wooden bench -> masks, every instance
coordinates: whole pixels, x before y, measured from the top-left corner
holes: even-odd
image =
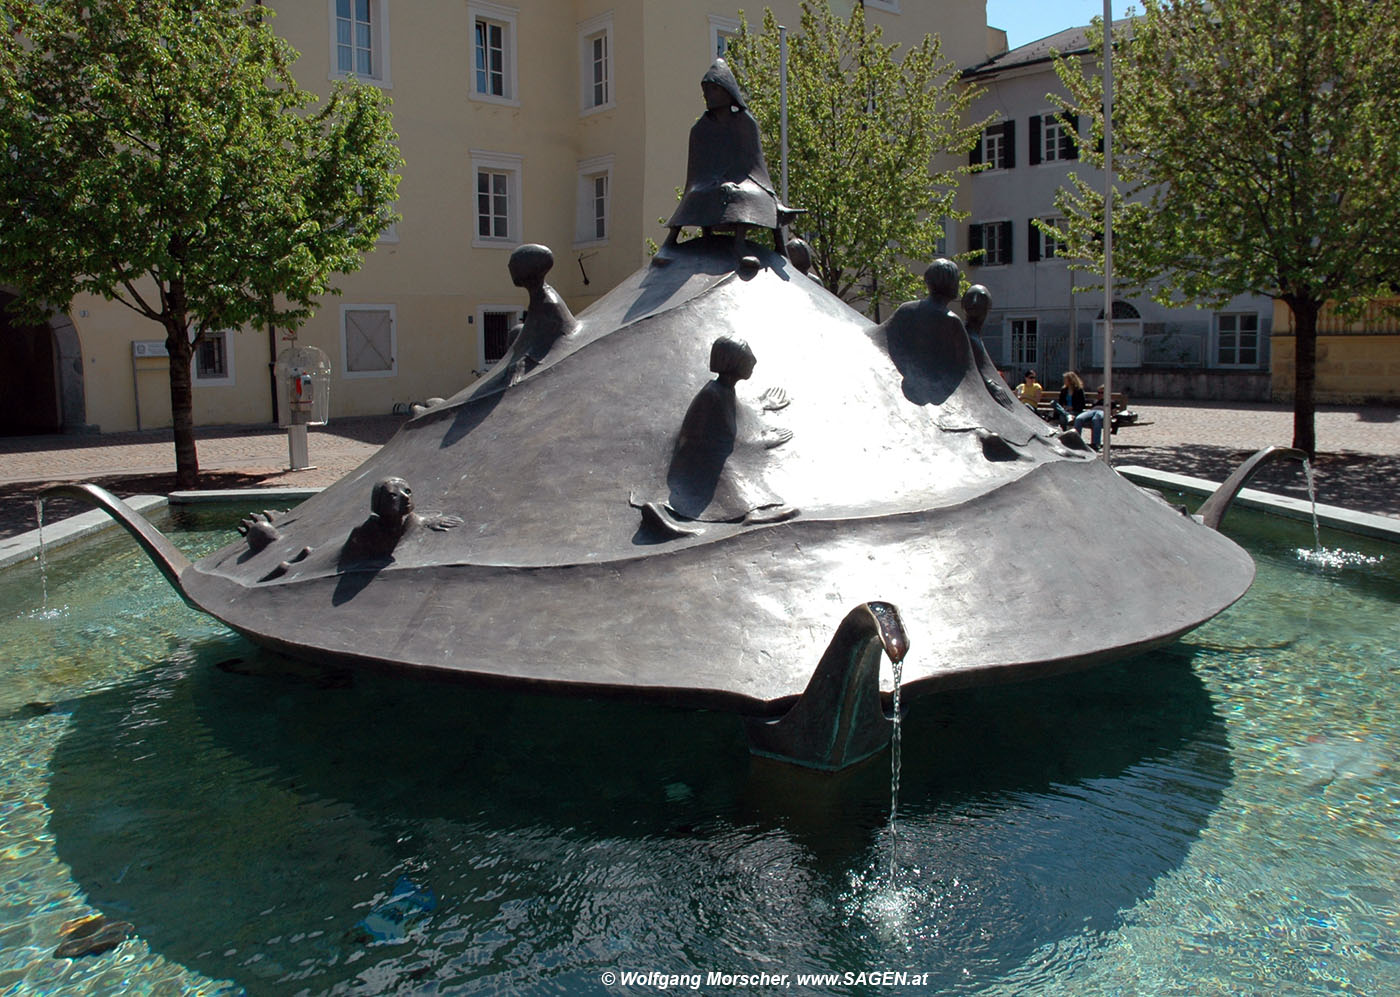
[[[1113,392],[1111,396],[1112,402],[1112,430],[1116,432],[1121,426],[1135,424],[1138,418],[1137,413],[1127,410],[1127,402],[1121,392]],[[1048,389],[1043,391],[1035,409],[1037,415],[1049,422],[1055,422],[1054,406],[1058,398],[1058,389],[1053,391]],[[1086,410],[1092,408],[1098,394],[1086,392],[1086,398],[1090,404]]]

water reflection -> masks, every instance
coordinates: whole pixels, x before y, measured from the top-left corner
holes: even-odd
[[[235,662],[224,640],[81,701],[55,754],[48,801],[57,851],[96,908],[131,922],[153,949],[208,976],[237,979],[255,993],[379,992],[399,986],[481,990],[607,992],[599,976],[606,969],[792,973],[873,966],[932,973],[930,988],[972,990],[1016,968],[1036,949],[1071,935],[1111,929],[1163,873],[1179,866],[1232,778],[1223,725],[1183,649],[1051,682],[959,693],[916,703],[905,725],[898,884],[888,883],[885,821],[890,800],[887,758],[832,778],[750,758],[733,716],[511,694],[307,669],[244,646]],[[353,938],[356,925],[402,876],[437,892],[441,905],[400,944],[367,946]]]

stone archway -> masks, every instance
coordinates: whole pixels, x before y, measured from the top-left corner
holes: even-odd
[[[28,325],[17,322],[7,312],[14,295],[0,288],[0,436],[85,431],[85,397],[81,348],[77,331],[68,316],[56,313],[43,323]]]

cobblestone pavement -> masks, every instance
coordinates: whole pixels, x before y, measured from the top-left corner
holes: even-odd
[[[93,480],[119,495],[168,492],[174,488],[174,450],[169,429],[84,436],[0,437],[0,536],[9,536],[34,528],[33,496],[43,484],[54,481]],[[1143,400],[1132,404],[1140,423],[1122,428],[1112,439],[1111,460],[1116,465],[1135,464],[1221,481],[1249,454],[1270,444],[1287,445],[1292,439],[1292,411],[1287,405]],[[360,465],[395,433],[405,416],[347,417],[310,431],[308,451],[316,469],[288,472],[287,433],[272,426],[203,428],[196,431],[203,489],[328,485]],[[1318,501],[1400,518],[1400,407],[1322,406],[1315,419],[1318,450],[1315,469]],[[1250,484],[1270,491],[1306,496],[1306,485],[1295,464],[1279,464],[1264,469]],[[46,518],[58,518],[78,511],[78,505],[46,504]]]
[[[1251,453],[1270,445],[1289,445],[1292,440],[1292,406],[1273,404],[1149,400],[1133,403],[1132,409],[1139,413],[1139,424],[1122,428],[1112,439],[1110,454],[1113,465],[1135,464],[1221,482]],[[1400,518],[1400,407],[1319,406],[1315,421],[1317,452],[1313,465],[1318,502]],[[1251,481],[1249,487],[1306,498],[1306,480],[1292,462],[1266,466]]]

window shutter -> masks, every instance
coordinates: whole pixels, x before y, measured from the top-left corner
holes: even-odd
[[[1041,257],[1041,243],[1040,234],[1035,225],[1035,219],[1028,219],[1028,261],[1033,262],[1038,262]]]
[[[969,165],[974,166],[978,165],[982,163],[983,144],[983,136],[979,133],[977,140],[970,152],[969,161]]]
[[[1001,258],[999,262],[1010,265],[1013,261],[1012,243],[1014,228],[1013,222],[1008,220],[1000,223],[1001,246],[999,247]]]
[[[972,253],[977,253],[982,250],[984,245],[983,232],[983,226],[980,224],[971,224],[969,227],[969,251]],[[972,261],[973,265],[982,265],[985,261],[982,255],[978,255],[973,257]]]
[[[1003,126],[1004,144],[1004,168],[1010,169],[1015,167],[1015,121],[1012,119],[1005,122]]]
[[[1041,132],[1041,115],[1034,115],[1029,118],[1028,139],[1028,165],[1035,165],[1041,163],[1041,147],[1042,143]]]
[[[391,315],[388,311],[372,310],[357,310],[346,314],[346,367],[351,372],[393,370]]]
[[[1072,160],[1078,159],[1078,140],[1079,117],[1075,115],[1062,115],[1066,125],[1066,132],[1062,142],[1062,158]]]

